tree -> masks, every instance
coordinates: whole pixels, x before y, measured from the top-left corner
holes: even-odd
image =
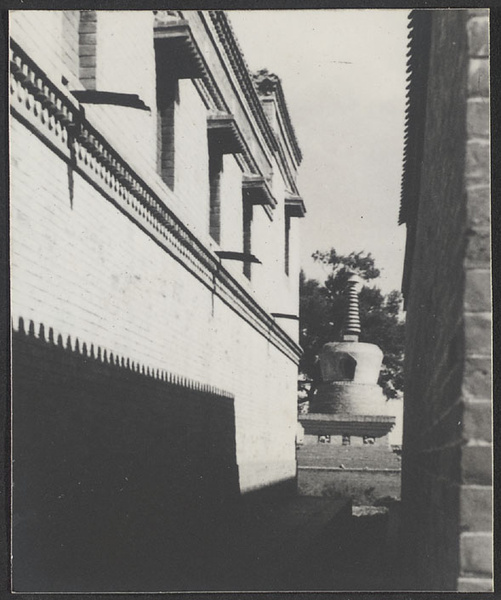
[[[300,371],[315,382],[319,379],[317,355],[325,343],[340,340],[347,304],[345,289],[349,275],[355,271],[364,280],[369,282],[378,278],[380,273],[371,254],[360,252],[341,255],[332,249],[327,252],[316,252],[313,256],[314,260],[322,263],[331,269],[323,284],[316,280],[307,278],[302,271],[300,275],[300,342],[304,351],[300,364]],[[385,295],[377,286],[363,285],[359,295],[361,329],[360,341],[374,343],[380,347],[384,355],[383,364],[378,382],[387,398],[395,398],[403,389],[404,325],[400,310],[401,294],[395,290]]]

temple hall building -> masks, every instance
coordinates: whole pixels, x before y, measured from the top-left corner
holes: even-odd
[[[263,490],[296,488],[295,440],[297,417],[299,227],[306,210],[295,179],[302,158],[279,78],[266,71],[250,74],[226,13],[219,11],[72,11],[13,11],[10,15],[11,289],[13,441],[13,583],[15,592],[129,591],[132,580],[140,591],[165,590],[165,564],[175,570],[183,537],[172,539],[173,528],[194,515],[221,511],[236,498]]]

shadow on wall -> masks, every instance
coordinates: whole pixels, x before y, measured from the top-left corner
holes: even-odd
[[[27,334],[21,319],[19,331],[13,333],[12,348],[13,370],[13,582],[15,591],[111,591],[176,589],[183,586],[183,565],[190,554],[188,531],[211,522],[211,517],[225,511],[226,504],[239,496],[238,473],[235,452],[235,424],[233,398],[221,392],[141,368],[112,356],[69,340],[65,348],[61,338],[54,342],[51,330],[46,341],[43,325],[37,338],[32,322]]]

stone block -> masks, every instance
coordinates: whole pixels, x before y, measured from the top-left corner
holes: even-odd
[[[469,186],[466,191],[467,199],[467,216],[469,226],[484,227],[490,227],[490,213],[491,193],[489,185],[484,186]]]
[[[478,15],[480,16],[475,16],[469,19],[467,26],[469,53],[471,57],[487,57],[489,54],[489,23],[487,15]]]
[[[491,336],[492,322],[491,315],[487,313],[468,313],[464,315],[465,331],[465,350],[467,355],[481,355],[490,356],[491,350]]]
[[[493,522],[492,487],[488,486],[475,486],[467,485],[461,486],[460,495],[460,525],[463,530],[468,531],[479,531],[492,532]]]
[[[489,269],[467,269],[465,273],[464,307],[467,312],[487,312],[491,311],[491,275]]]
[[[97,14],[95,10],[82,10],[80,13],[82,22],[83,21],[89,22],[95,21],[93,22],[97,21]]]
[[[478,16],[479,17],[489,17],[489,9],[485,8],[472,8],[467,10],[469,16],[472,17]]]
[[[484,140],[472,140],[467,143],[466,154],[466,162],[465,175],[467,184],[489,185],[490,177],[490,147],[488,141]]]
[[[468,82],[468,92],[470,96],[482,96],[489,97],[489,66],[487,58],[472,58],[469,65]]]
[[[95,52],[94,54],[82,56],[80,58],[80,68],[93,67],[95,71],[96,63],[96,57]]]
[[[490,122],[489,103],[487,98],[469,98],[467,105],[467,132],[469,136],[480,136],[487,137],[490,133]]]
[[[79,25],[79,32],[80,34],[84,34],[95,33],[97,30],[97,19],[95,20],[87,19],[85,20],[81,20],[80,24]]]
[[[460,577],[458,580],[457,591],[462,592],[491,592],[494,590],[492,578],[486,577],[479,578],[477,577]]]
[[[461,569],[462,573],[482,573],[488,575],[492,574],[493,565],[492,548],[493,545],[492,534],[482,533],[468,533],[461,533],[460,540],[460,551]]]
[[[470,228],[467,232],[467,238],[465,264],[466,267],[482,267],[490,264],[491,252],[491,246],[490,229],[484,228]]]
[[[492,469],[492,449],[491,445],[468,445],[463,447],[461,464],[462,470],[462,482],[466,484],[487,485],[492,485],[492,480],[493,476]]]
[[[492,406],[490,400],[482,400],[478,401],[465,401],[462,419],[463,427],[463,435],[468,440],[477,440],[487,442],[492,442]]]
[[[95,33],[82,33],[79,37],[81,47],[82,46],[94,46],[95,48],[97,41],[97,34]]]
[[[81,43],[79,47],[79,52],[78,52],[80,57],[87,56],[92,56],[96,54],[96,44],[94,43],[87,43],[85,44]]]
[[[463,385],[462,394],[468,398],[474,398],[489,399],[492,393],[491,386],[491,361],[489,357],[482,358],[480,357],[466,357],[464,365]]]

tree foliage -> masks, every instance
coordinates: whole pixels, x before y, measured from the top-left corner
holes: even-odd
[[[340,340],[347,306],[346,283],[351,273],[356,272],[366,283],[378,279],[380,273],[371,254],[360,252],[341,255],[332,249],[328,252],[316,252],[312,257],[329,268],[329,274],[323,284],[314,279],[308,279],[301,271],[300,280],[300,314],[301,342],[304,352],[300,365],[301,372],[314,381],[319,379],[318,366],[318,354],[325,343]],[[376,285],[363,285],[359,295],[361,330],[360,341],[379,345],[384,355],[379,381],[387,398],[395,398],[403,389],[404,324],[400,312],[401,294],[395,290],[385,295]]]

